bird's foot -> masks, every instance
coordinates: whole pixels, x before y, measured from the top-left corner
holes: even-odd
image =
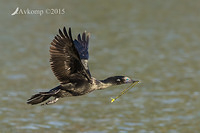
[[[41,106],[46,105],[48,105],[56,103],[59,99],[60,98],[56,98],[52,100],[49,100],[48,102],[41,104]]]

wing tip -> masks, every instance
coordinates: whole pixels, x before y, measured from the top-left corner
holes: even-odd
[[[69,35],[69,36],[72,42],[73,42],[71,30],[71,28],[70,26],[68,31]]]

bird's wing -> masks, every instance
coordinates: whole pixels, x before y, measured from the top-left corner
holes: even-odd
[[[79,53],[81,59],[85,59],[88,60],[89,56],[88,50],[89,40],[90,34],[88,34],[90,33],[86,34],[86,31],[82,33],[82,39],[80,34],[76,37],[78,38],[74,40],[74,43],[76,48]]]
[[[63,33],[59,28],[59,35],[56,35],[54,40],[51,42],[50,51],[50,58],[51,68],[53,72],[58,79],[61,83],[61,84],[65,84],[69,82],[70,78],[71,75],[76,74],[80,74],[85,77],[89,80],[91,79],[90,75],[86,70],[82,63],[78,52],[74,45],[71,32],[71,28],[69,28],[69,32],[67,33],[65,26],[63,29]]]
[[[89,55],[88,48],[89,44],[89,40],[90,34],[85,32],[82,33],[82,39],[80,34],[76,37],[78,38],[74,40],[74,43],[77,50],[80,56],[82,63],[89,74],[91,77],[89,70],[88,63]]]

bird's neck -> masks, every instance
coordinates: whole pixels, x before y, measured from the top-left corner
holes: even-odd
[[[103,89],[107,88],[114,85],[117,85],[113,83],[112,80],[111,80],[108,78],[106,79],[98,81],[100,82],[100,88]]]
[[[115,85],[117,85],[113,82],[112,77],[110,77],[106,79],[102,80],[98,80],[92,77],[92,88],[91,86],[92,89],[90,90],[99,90],[107,88],[111,86]]]
[[[99,88],[102,89],[109,88],[107,87],[113,86],[113,84],[104,80],[100,80],[100,84]]]

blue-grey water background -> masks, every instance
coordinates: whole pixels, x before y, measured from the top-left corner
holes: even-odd
[[[23,1],[13,1],[1,0],[0,9],[0,42],[0,114],[0,132],[5,133],[74,133],[143,133],[200,133],[200,68],[200,1],[196,0],[170,0],[166,1],[156,0],[105,0],[99,1],[87,0],[83,1],[73,0],[59,0],[51,1],[47,0]],[[103,79],[109,76],[120,75],[126,75],[142,82],[136,86],[111,105],[110,98],[118,95],[127,85],[112,87],[102,91],[96,91],[84,96],[78,97],[63,98],[53,105],[49,106],[35,106],[27,105],[26,101],[32,94],[52,88],[59,84],[58,81],[51,71],[49,63],[49,44],[57,33],[59,28],[72,27],[73,38],[85,30],[91,33],[90,46],[89,50],[90,54],[89,64],[92,75],[98,79]],[[50,14],[44,13],[43,15],[35,14],[21,14],[11,15],[17,7],[23,10],[31,10],[64,9],[65,14]]]

